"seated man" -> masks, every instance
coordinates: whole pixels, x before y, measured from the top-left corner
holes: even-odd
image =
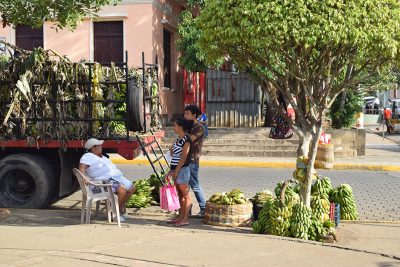
[[[90,178],[94,180],[100,181],[112,184],[113,191],[117,193],[120,212],[121,214],[121,221],[124,221],[127,215],[126,210],[126,204],[129,199],[136,189],[132,182],[125,178],[121,171],[109,160],[106,156],[102,155],[102,145],[104,141],[91,138],[85,143],[84,148],[88,151],[80,158],[79,170]]]

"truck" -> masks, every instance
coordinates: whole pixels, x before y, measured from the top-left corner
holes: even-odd
[[[143,151],[142,144],[151,144],[154,140],[163,136],[163,132],[157,122],[159,111],[159,102],[157,86],[158,68],[157,64],[146,64],[142,52],[142,66],[130,69],[127,64],[128,54],[125,55],[125,62],[104,64],[89,62],[73,62],[51,50],[35,49],[31,52],[6,44],[9,54],[0,58],[0,146],[0,207],[13,208],[45,208],[60,199],[68,196],[78,189],[79,185],[71,170],[78,166],[80,157],[85,153],[84,144],[88,138],[104,139],[103,149],[104,153],[116,153],[131,161]],[[158,128],[157,132],[149,134],[151,128]]]

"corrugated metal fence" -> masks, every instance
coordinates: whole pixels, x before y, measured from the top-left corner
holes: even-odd
[[[257,85],[244,74],[233,74],[230,72],[225,71],[207,70],[206,76],[207,86],[207,107],[208,125],[211,127],[255,127],[259,126],[260,110],[260,92]]]

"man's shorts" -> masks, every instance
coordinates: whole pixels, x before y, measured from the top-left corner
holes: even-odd
[[[117,176],[112,176],[114,177],[110,178],[108,182],[112,184],[113,192],[114,192],[118,189],[120,185],[123,185],[128,191],[133,185],[133,183],[124,177],[123,174],[121,174]]]

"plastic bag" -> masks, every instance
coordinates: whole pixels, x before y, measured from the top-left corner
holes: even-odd
[[[179,197],[178,196],[175,186],[171,185],[171,178],[169,174],[167,176],[166,182],[160,189],[160,208],[164,210],[172,211],[180,209]]]
[[[329,134],[327,134],[324,132],[323,131],[320,137],[319,142],[321,144],[330,144],[331,142],[331,135]]]

